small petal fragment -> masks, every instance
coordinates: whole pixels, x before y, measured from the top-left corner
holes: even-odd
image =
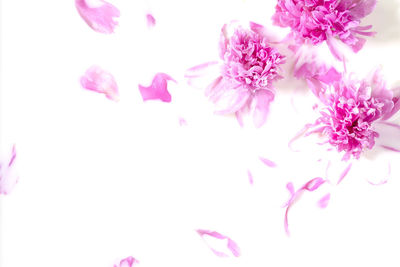
[[[149,87],[147,87],[140,85],[138,87],[143,99],[143,101],[152,100],[160,100],[164,102],[171,102],[171,96],[167,88],[168,83],[166,82],[171,81],[177,82],[175,80],[168,75],[164,73],[157,73],[154,77],[152,83]]]
[[[253,176],[250,170],[247,170],[248,180],[249,178],[249,182],[252,186],[254,183],[254,181]]]
[[[92,66],[86,71],[85,75],[81,77],[80,82],[83,88],[85,89],[104,94],[108,99],[118,102],[119,100],[119,96],[118,87],[114,77],[112,74],[104,70],[98,66]]]
[[[207,235],[215,238],[221,240],[227,240],[227,246],[228,250],[232,253],[233,256],[238,257],[240,256],[240,249],[236,243],[230,238],[226,236],[214,231],[204,230],[198,229],[197,232],[203,239],[204,241],[204,235]],[[220,257],[228,257],[229,255],[223,252],[217,250],[213,248],[209,245],[207,244],[214,254]]]
[[[18,181],[19,178],[15,171],[16,150],[14,145],[12,148],[10,155],[6,158],[0,161],[0,194],[8,195],[11,192]]]
[[[115,264],[114,267],[133,267],[139,263],[139,261],[134,258],[135,257],[130,256],[126,258],[121,260],[119,264],[120,265]]]
[[[327,194],[321,198],[318,202],[318,206],[323,209],[324,207],[325,209],[328,205],[330,200],[330,195],[329,193]]]
[[[116,7],[109,3],[105,1],[101,0],[90,1],[86,0],[76,0],[75,3],[77,9],[80,15],[89,26],[95,31],[100,33],[109,34],[113,33],[115,28],[118,24],[116,18],[120,16],[120,11]]]
[[[156,21],[153,15],[149,13],[147,14],[146,15],[147,24],[148,28],[151,28],[155,26],[156,25]]]
[[[263,157],[259,157],[260,160],[267,166],[273,168],[277,166],[276,163],[268,159]]]

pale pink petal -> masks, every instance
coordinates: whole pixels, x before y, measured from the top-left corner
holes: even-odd
[[[15,145],[14,145],[11,150],[10,154],[4,159],[0,161],[0,194],[2,194],[6,195],[10,193],[12,191],[19,179],[18,174],[17,176],[15,168],[16,152]]]
[[[259,128],[260,127],[264,124],[268,116],[270,103],[274,100],[274,93],[268,90],[258,90],[255,94],[252,101],[252,105],[254,102],[253,115],[253,120],[255,127]]]
[[[149,13],[147,14],[146,15],[147,24],[148,28],[151,28],[155,26],[156,22],[156,21],[153,15]]]
[[[365,17],[371,13],[375,8],[377,1],[375,0],[360,0],[358,1],[353,1],[357,4],[352,8],[350,9],[351,15],[356,19],[361,19]]]
[[[277,166],[276,163],[268,159],[263,157],[259,157],[260,160],[267,166],[273,168]]]
[[[116,7],[109,3],[105,1],[101,0],[75,0],[75,5],[80,15],[84,20],[94,31],[107,34],[113,33],[115,28],[118,23],[115,19],[120,16],[120,12]]]
[[[400,152],[400,149],[384,145],[381,145],[382,148],[395,152]]]
[[[152,100],[160,100],[164,102],[171,102],[171,96],[167,88],[167,83],[168,81],[172,81],[176,82],[175,80],[168,75],[164,73],[157,73],[154,77],[152,83],[149,87],[145,87],[141,85],[138,86],[143,99],[143,101]]]
[[[85,89],[104,94],[108,99],[115,101],[119,101],[119,96],[118,87],[115,79],[112,74],[104,70],[98,66],[92,66],[86,71],[85,75],[80,78],[81,86]]]
[[[187,126],[187,122],[183,117],[179,117],[179,125],[182,126]]]
[[[327,194],[321,198],[318,202],[318,206],[321,208],[326,208],[328,206],[330,199],[330,195],[329,193]]]
[[[236,243],[230,238],[226,236],[214,231],[198,229],[197,232],[203,239],[204,241],[204,235],[207,235],[215,238],[221,240],[227,241],[227,246],[228,250],[232,253],[233,256],[238,257],[240,256],[240,249]],[[223,252],[217,250],[213,248],[208,244],[207,244],[214,254],[220,257],[225,257],[229,256],[229,255]]]
[[[134,258],[135,257],[130,256],[126,258],[121,260],[119,264],[120,265],[115,264],[114,267],[133,267],[139,263],[139,261]]]
[[[286,206],[285,214],[284,219],[284,227],[287,234],[288,235],[290,235],[289,228],[288,219],[288,215],[289,211],[293,205],[299,198],[301,194],[305,191],[314,191],[316,190],[327,181],[319,177],[318,177],[309,181],[296,191],[294,191],[294,188],[292,183],[288,183],[286,187],[288,187],[287,188],[291,194],[291,196],[289,200],[285,206]]]
[[[326,39],[326,41],[328,46],[333,56],[340,61],[344,60],[344,55],[340,50],[340,48],[338,42],[334,37],[331,36]]]
[[[251,172],[249,171],[251,170],[247,170],[248,180],[249,178],[249,182],[252,186],[254,183],[253,176]]]
[[[342,173],[339,178],[338,183],[337,181],[337,185],[341,183],[344,178],[346,177],[350,170],[352,166],[352,163],[350,163]]]

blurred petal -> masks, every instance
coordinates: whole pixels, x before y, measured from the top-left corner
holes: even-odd
[[[330,199],[330,195],[329,193],[327,194],[321,198],[318,202],[318,206],[321,208],[326,208],[328,206]]]
[[[361,19],[365,17],[371,13],[375,8],[377,1],[375,0],[361,0],[359,1],[353,1],[357,3],[356,4],[354,7],[350,9],[350,12],[353,17],[357,19]]]
[[[113,33],[115,28],[118,23],[115,19],[120,16],[120,12],[116,7],[109,3],[102,0],[89,1],[87,0],[75,0],[75,5],[80,15],[84,20],[94,31],[107,34]]]
[[[156,23],[156,21],[152,14],[148,13],[147,15],[146,13],[147,26],[150,28],[154,27]]]
[[[227,249],[231,252],[233,256],[238,257],[240,256],[240,249],[236,243],[231,239],[230,238],[219,233],[214,231],[204,230],[198,229],[197,232],[203,239],[204,241],[204,235],[207,235],[215,238],[219,240],[223,240],[227,241]],[[223,252],[217,250],[213,248],[208,244],[207,244],[214,254],[220,257],[225,257],[229,256],[229,255]]]
[[[92,66],[86,71],[85,75],[81,77],[80,82],[83,88],[96,92],[104,94],[109,99],[115,101],[119,101],[119,96],[118,87],[115,79],[112,74],[104,70],[98,66]]]
[[[260,127],[265,123],[269,112],[269,108],[270,104],[274,99],[274,93],[269,90],[259,90],[257,91],[256,91],[253,99],[252,104],[254,103],[253,114],[253,120],[255,127],[259,128]]]
[[[266,158],[260,157],[259,158],[263,163],[269,167],[273,168],[277,166],[276,163]]]
[[[119,264],[120,265],[116,265],[115,263],[114,267],[133,267],[139,263],[140,262],[133,257],[131,256],[121,260]]]
[[[252,186],[254,183],[254,181],[252,173],[251,174],[250,170],[247,170],[248,180],[249,178],[249,182]]]
[[[160,100],[164,102],[171,102],[171,96],[167,88],[167,83],[168,81],[172,81],[176,82],[175,80],[168,75],[164,73],[157,73],[154,77],[152,81],[152,83],[149,87],[145,87],[141,85],[138,86],[143,99],[143,101],[152,100]]]
[[[352,163],[350,163],[342,173],[339,178],[338,183],[337,181],[337,185],[341,183],[344,178],[346,177],[350,170],[352,166]]]
[[[15,170],[16,150],[14,145],[9,155],[5,158],[0,161],[0,194],[8,195],[11,192],[18,181],[19,178]]]

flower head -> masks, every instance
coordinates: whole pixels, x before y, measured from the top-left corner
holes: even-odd
[[[309,83],[311,87],[324,85],[321,89],[313,88],[313,92],[317,94],[325,104],[325,108],[320,112],[321,116],[315,124],[318,128],[312,131],[321,133],[328,138],[328,143],[337,148],[338,152],[345,151],[344,160],[348,160],[352,156],[358,159],[363,151],[367,149],[372,149],[375,143],[375,138],[379,136],[373,125],[375,121],[387,119],[397,112],[398,98],[393,96],[393,92],[387,89],[385,82],[382,79],[379,71],[376,71],[370,78],[360,81],[354,79],[350,76],[341,79],[330,84],[318,83]]]
[[[118,23],[115,19],[120,16],[120,11],[116,7],[109,3],[102,0],[75,0],[75,4],[78,11],[80,15],[91,28],[95,31],[101,33],[109,34],[114,32],[114,29]]]
[[[366,31],[372,28],[372,26],[360,26],[361,20],[363,18],[372,12],[376,4],[376,0],[278,0],[276,7],[276,11],[272,19],[277,26],[284,27],[290,27],[295,40],[299,43],[307,43],[318,44],[326,41],[334,56],[341,60],[338,49],[335,45],[333,40],[335,37],[350,47],[354,52],[358,52],[364,45],[365,39],[359,35],[370,36],[375,33]]]

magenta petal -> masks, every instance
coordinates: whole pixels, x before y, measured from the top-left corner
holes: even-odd
[[[249,182],[252,186],[254,183],[254,181],[252,173],[251,174],[250,170],[247,170],[248,180],[249,178]]]
[[[146,13],[147,26],[150,28],[154,27],[156,23],[156,21],[153,15],[149,13],[147,15]]]
[[[276,163],[266,158],[260,157],[259,158],[263,163],[269,167],[273,168],[277,166]]]
[[[119,101],[119,96],[118,87],[115,79],[112,74],[104,70],[98,66],[92,66],[86,71],[85,75],[81,77],[80,82],[83,88],[96,92],[105,94],[108,99],[115,101]]]
[[[15,145],[14,145],[9,156],[0,162],[0,194],[8,195],[13,189],[18,181],[19,178],[15,171],[15,166],[16,152]]]
[[[350,12],[352,16],[356,19],[361,19],[365,17],[371,13],[375,8],[377,1],[375,0],[361,0],[357,1],[353,1],[357,4],[352,8],[351,7]]]
[[[116,7],[109,3],[102,0],[98,0],[98,4],[94,6],[89,5],[86,0],[75,0],[75,5],[80,15],[85,21],[94,31],[107,34],[113,33],[115,28],[118,23],[115,19],[120,16],[120,12]]]
[[[350,163],[342,173],[339,178],[338,183],[337,181],[337,185],[341,183],[344,178],[346,177],[350,170],[352,166],[352,163]]]
[[[258,90],[255,94],[253,98],[252,105],[254,102],[253,116],[253,120],[255,127],[259,128],[260,127],[264,124],[268,116],[270,103],[274,100],[274,94],[272,91],[268,90]]]
[[[171,102],[171,96],[167,89],[167,83],[168,81],[172,81],[176,82],[175,80],[168,75],[164,73],[157,73],[154,77],[152,83],[149,87],[145,87],[141,85],[138,86],[143,99],[143,101],[152,100],[160,100],[164,102]]]
[[[121,260],[119,264],[120,265],[114,265],[114,267],[133,267],[140,262],[134,258],[135,257],[130,256],[126,258]]]
[[[232,239],[217,232],[213,231],[198,229],[197,232],[204,240],[204,235],[207,235],[215,238],[221,240],[227,240],[227,248],[229,249],[233,256],[238,257],[240,256],[240,249],[238,246]],[[228,255],[213,248],[207,244],[214,254],[220,257],[227,257]]]

